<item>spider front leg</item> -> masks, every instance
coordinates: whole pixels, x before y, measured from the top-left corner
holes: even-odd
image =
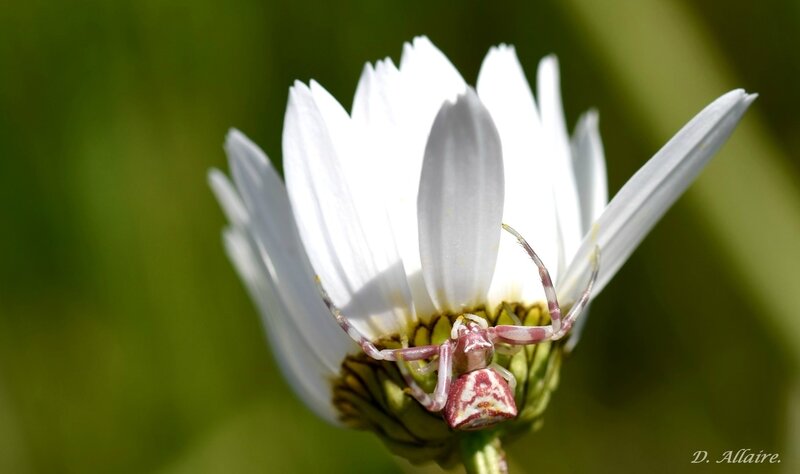
[[[592,256],[592,272],[588,283],[580,298],[572,307],[565,318],[564,328],[562,328],[562,334],[558,337],[561,337],[569,331],[579,316],[588,304],[591,294],[592,289],[599,273],[599,268],[600,250],[598,246],[595,246]]]
[[[548,271],[539,257],[523,237],[516,231],[506,224],[502,224],[503,229],[515,236],[520,244],[537,266],[547,301],[552,324],[547,326],[535,326],[503,325],[490,328],[490,334],[495,341],[503,342],[514,345],[533,344],[547,340],[557,340],[566,335],[582,311],[588,303],[592,289],[599,272],[599,247],[595,247],[592,257],[592,272],[588,283],[581,296],[562,320],[560,307],[557,298],[555,289]]]
[[[517,231],[507,224],[502,224],[503,229],[512,234],[527,253],[538,269],[548,305],[548,309],[551,318],[553,331],[557,333],[561,330],[562,323],[561,318],[561,311],[558,303],[555,289],[549,272],[540,258],[524,238]]]
[[[438,345],[429,345],[398,349],[386,349],[380,350],[354,326],[350,322],[333,302],[322,285],[320,280],[317,276],[315,279],[320,293],[324,302],[339,325],[345,332],[349,336],[357,343],[368,356],[374,359],[392,361],[404,360],[408,361],[428,359],[440,352]]]

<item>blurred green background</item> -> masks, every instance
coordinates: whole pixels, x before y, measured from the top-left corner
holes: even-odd
[[[363,63],[389,56],[398,61],[402,43],[421,33],[430,36],[472,84],[488,47],[501,42],[514,44],[530,79],[540,57],[553,51],[560,56],[565,106],[570,128],[585,108],[599,108],[612,194],[686,121],[714,98],[737,86],[761,94],[730,142],[692,188],[658,226],[595,303],[580,346],[563,367],[561,384],[541,430],[508,448],[515,472],[729,472],[733,465],[690,465],[693,452],[747,449],[781,453],[782,464],[752,467],[754,471],[796,472],[800,430],[800,309],[800,48],[800,5],[796,0],[560,2],[292,2],[153,0],[28,1],[0,3],[0,352],[0,473],[98,473],[415,472],[409,465],[395,460],[371,434],[336,429],[315,418],[291,393],[277,371],[254,310],[219,244],[223,218],[205,182],[208,167],[226,167],[221,143],[229,126],[241,128],[279,162],[281,129],[289,84],[316,78],[349,108]]]

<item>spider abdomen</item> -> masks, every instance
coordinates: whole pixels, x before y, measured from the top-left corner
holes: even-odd
[[[452,384],[444,411],[445,419],[451,428],[461,430],[475,430],[485,428],[496,424],[502,421],[516,417],[517,409],[513,395],[506,381],[501,375],[491,368],[483,368],[461,374]]]

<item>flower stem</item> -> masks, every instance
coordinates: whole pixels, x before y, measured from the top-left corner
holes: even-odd
[[[460,443],[462,459],[466,470],[468,474],[507,474],[508,470],[504,452],[502,449],[498,433],[491,431],[478,431],[463,436]]]

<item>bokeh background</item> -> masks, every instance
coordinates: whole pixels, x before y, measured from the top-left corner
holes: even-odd
[[[750,450],[780,453],[782,464],[752,467],[754,471],[797,472],[800,441],[800,154],[800,4],[795,0],[725,1],[666,0],[507,2],[370,2],[125,0],[0,2],[0,473],[105,473],[416,472],[395,458],[370,434],[334,428],[315,418],[291,393],[278,373],[255,311],[222,251],[219,237],[224,220],[205,182],[208,168],[226,166],[221,144],[229,126],[243,129],[279,163],[281,130],[288,89],[293,80],[317,79],[349,108],[363,63],[388,56],[398,61],[402,43],[421,33],[430,36],[472,84],[488,47],[501,42],[514,44],[530,79],[540,57],[553,51],[560,56],[565,107],[570,126],[589,107],[599,108],[612,194],[686,121],[714,98],[737,86],[761,94],[730,141],[596,301],[581,344],[563,368],[561,384],[542,429],[508,448],[515,472],[727,472],[742,466],[689,464],[694,451]]]

